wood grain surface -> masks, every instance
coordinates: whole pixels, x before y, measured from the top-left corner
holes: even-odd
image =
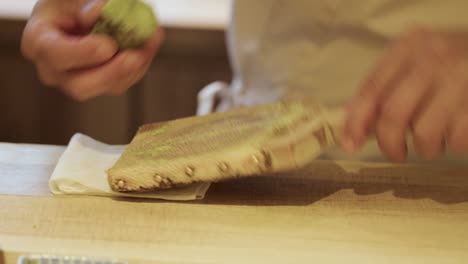
[[[461,167],[445,167],[425,165],[405,165],[395,166],[384,164],[318,161],[300,172],[239,180],[214,184],[203,201],[184,203],[134,199],[117,199],[96,197],[50,196],[46,183],[54,165],[63,148],[54,146],[14,145],[0,144],[0,263],[15,263],[19,254],[38,253],[115,257],[134,263],[468,263],[468,169]],[[23,153],[22,158],[4,154],[15,152]]]

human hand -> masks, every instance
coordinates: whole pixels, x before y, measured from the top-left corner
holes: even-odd
[[[163,33],[160,29],[139,49],[124,50],[119,52],[117,45],[112,38],[102,35],[88,34],[99,17],[101,9],[105,4],[106,0],[39,0],[35,7],[23,33],[21,49],[25,57],[35,63],[40,80],[46,85],[59,88],[68,95],[77,100],[82,101],[101,95],[120,95],[144,76],[163,40]]]
[[[404,162],[407,157],[406,134],[411,131],[416,152],[424,158],[429,160],[438,158],[444,151],[446,146],[459,153],[468,152],[468,33],[445,33],[422,30],[414,30],[397,39],[386,52],[383,58],[371,73],[362,87],[359,94],[350,103],[348,107],[348,114],[343,133],[343,148],[351,152],[356,151],[361,147],[371,132],[376,134],[378,143],[382,151],[393,162]]]

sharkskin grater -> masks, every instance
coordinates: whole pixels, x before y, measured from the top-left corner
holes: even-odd
[[[173,188],[200,182],[215,182],[243,177],[255,176],[294,170],[300,168],[319,156],[326,149],[335,146],[344,114],[342,109],[331,110],[309,99],[293,101],[284,101],[272,104],[240,108],[227,112],[184,118],[166,122],[149,124],[140,127],[135,136],[112,168],[107,171],[109,184],[115,192],[145,192]]]

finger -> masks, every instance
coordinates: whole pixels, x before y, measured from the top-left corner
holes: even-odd
[[[389,86],[392,86],[392,83],[398,80],[398,76],[402,75],[406,70],[408,66],[409,61],[408,60],[411,54],[410,49],[404,41],[398,41],[388,49],[381,60],[371,72],[364,83],[360,90],[360,95],[363,96],[376,97]]]
[[[353,151],[360,147],[364,142],[376,120],[379,101],[386,94],[391,92],[394,87],[394,83],[401,79],[408,65],[407,58],[408,54],[407,49],[404,45],[398,44],[389,50],[383,59],[371,73],[361,89],[358,97],[348,113],[345,125],[344,138],[344,148]]]
[[[364,140],[370,129],[370,125],[377,116],[377,105],[374,101],[374,98],[364,97],[355,98],[348,108],[347,115],[345,123],[344,130],[342,137],[342,146],[345,151],[351,152],[355,152],[360,146]]]
[[[420,115],[413,124],[413,137],[416,150],[423,158],[431,160],[439,157],[443,152],[445,145],[445,135],[449,128],[450,121],[456,110],[460,106],[463,91],[463,87],[452,80],[445,82],[445,85],[441,85],[439,89],[435,93],[432,99],[424,106]]]
[[[107,95],[114,96],[118,96],[122,95],[144,77],[146,71],[142,70],[138,70],[140,71],[133,73],[126,78],[123,82],[125,82],[118,85],[114,86],[109,89],[108,89],[102,94]]]
[[[105,0],[95,0],[93,1],[88,1],[84,4],[79,12],[78,16],[82,27],[84,28],[88,28],[88,29],[92,28],[99,18],[101,14],[101,12],[107,1]]]
[[[450,129],[448,134],[447,141],[450,147],[454,152],[459,153],[468,153],[468,111],[466,107],[456,115],[454,117],[452,120]]]
[[[162,44],[164,38],[164,34],[162,30],[158,30],[145,44],[142,48],[138,50],[134,50],[134,52],[139,53],[141,57],[145,58],[144,64],[135,73],[132,77],[130,83],[125,86],[119,86],[111,87],[111,90],[107,91],[107,94],[112,95],[121,95],[131,86],[142,79],[150,66],[155,55],[160,48]]]
[[[114,59],[103,65],[95,68],[77,71],[70,74],[63,86],[64,89],[69,95],[77,100],[81,101],[104,94],[112,89],[119,90],[128,88],[129,81],[133,78],[135,73],[145,64],[145,59],[137,52],[131,51],[127,51],[118,54]]]
[[[35,50],[37,37],[45,26],[45,23],[39,22],[33,19],[30,19],[26,25],[22,35],[21,46],[20,48],[22,53],[24,57],[32,61],[34,61],[35,57],[36,57]]]
[[[379,145],[381,149],[390,160],[397,162],[404,162],[407,158],[407,152],[406,135],[410,125],[411,121],[432,87],[432,77],[429,71],[418,70],[412,72],[403,80],[402,80],[389,96],[388,99],[383,99],[381,109],[376,128],[376,134]]]
[[[92,69],[76,71],[71,73],[64,87],[65,91],[71,96],[77,100],[82,101],[99,95],[108,94],[121,94],[125,91],[138,80],[139,76],[143,76],[150,64],[157,51],[160,47],[162,43],[164,34],[162,30],[158,30],[145,44],[142,48],[138,49],[127,50],[119,53],[114,59],[103,65]]]
[[[116,53],[118,48],[115,42],[110,37],[101,35],[96,35],[78,36],[68,35],[50,26],[44,29],[42,33],[38,37],[34,48],[36,60],[47,63],[50,67],[57,71],[65,71],[78,68],[91,67],[105,62],[112,58]]]
[[[151,64],[152,63],[148,63],[145,65],[136,72],[132,74],[127,78],[127,82],[125,85],[115,86],[111,87],[110,90],[105,91],[105,94],[113,96],[118,96],[123,94],[131,87],[141,80],[142,80]]]
[[[163,29],[158,29],[145,43],[142,48],[135,50],[132,51],[142,54],[140,55],[146,58],[146,62],[151,62],[157,52],[161,47],[164,40],[165,35]]]

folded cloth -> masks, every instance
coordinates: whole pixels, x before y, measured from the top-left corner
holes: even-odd
[[[57,194],[89,195],[100,196],[134,197],[184,201],[191,200],[203,199],[210,185],[207,183],[195,184],[182,188],[178,188],[161,191],[146,193],[121,193],[112,191],[108,184],[106,170],[110,168],[118,159],[126,146],[122,145],[108,145],[97,141],[85,135],[77,133],[73,136],[64,152],[60,158],[49,181],[49,187],[52,193]]]

